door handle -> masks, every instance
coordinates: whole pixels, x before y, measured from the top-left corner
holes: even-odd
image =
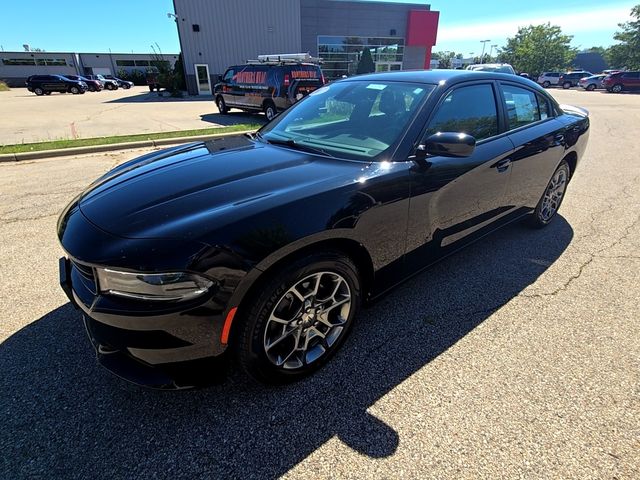
[[[496,164],[496,167],[497,171],[501,173],[507,171],[511,163],[511,158],[507,158],[500,161]]]
[[[564,135],[562,134],[558,134],[554,136],[554,141],[559,144],[563,143],[565,139]]]

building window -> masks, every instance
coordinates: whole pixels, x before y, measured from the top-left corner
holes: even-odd
[[[328,79],[334,79],[346,75],[355,75],[360,59],[365,48],[369,50],[378,71],[400,70],[402,66],[405,40],[400,37],[368,37],[346,36],[318,36],[318,56],[323,60],[322,71]]]
[[[35,58],[12,59],[3,58],[2,61],[3,65],[8,66],[67,66],[67,63],[66,59],[57,59],[41,58],[33,59]]]
[[[137,66],[148,67],[150,64],[148,60],[135,60],[135,66]]]
[[[133,60],[116,60],[116,65],[119,67],[134,67],[135,65],[135,61]]]

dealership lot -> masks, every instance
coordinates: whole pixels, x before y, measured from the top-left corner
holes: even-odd
[[[174,99],[167,96],[159,96],[157,92],[149,92],[147,87],[136,86],[128,90],[120,89],[115,91],[89,92],[79,95],[53,93],[49,96],[39,97],[23,88],[16,88],[6,92],[0,92],[0,145],[38,142],[52,140],[149,133],[206,128],[244,123],[260,123],[264,121],[263,115],[249,115],[234,110],[227,116],[220,115],[211,97],[192,96],[181,99]]]
[[[0,223],[3,227],[0,254],[0,449],[0,478],[108,476],[112,477],[163,478],[179,474],[189,478],[350,477],[632,478],[640,476],[640,328],[640,146],[640,96],[552,90],[559,102],[584,106],[592,112],[591,142],[567,193],[559,218],[546,230],[532,231],[519,224],[510,226],[419,275],[362,313],[350,340],[333,361],[317,375],[298,384],[280,388],[263,388],[234,377],[221,385],[198,391],[165,393],[131,387],[97,367],[78,317],[57,285],[57,258],[62,254],[55,237],[57,214],[93,178],[143,150],[0,165]]]

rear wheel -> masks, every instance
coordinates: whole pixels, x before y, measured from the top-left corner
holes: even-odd
[[[567,89],[571,88],[572,84],[569,82],[564,82],[562,86],[563,86],[563,89]]]
[[[549,81],[544,81],[542,85],[545,88],[549,88],[551,84],[550,83]]]
[[[114,86],[112,84],[108,83],[106,83],[105,86],[106,89],[109,90],[114,90]]]
[[[313,253],[292,263],[271,275],[249,305],[250,309],[241,315],[235,342],[235,352],[239,363],[245,372],[260,381],[267,383],[285,383],[297,380],[317,370],[340,348],[350,330],[360,304],[360,284],[357,268],[349,258],[338,252]]]
[[[542,228],[549,224],[555,216],[562,202],[566,188],[570,178],[570,166],[563,160],[554,173],[543,195],[530,218],[530,225],[536,228]]]
[[[263,110],[268,121],[271,121],[277,114],[277,110],[273,102],[269,101],[264,103]]]
[[[622,92],[623,88],[624,87],[620,84],[616,84],[612,86],[611,91],[614,93],[618,93]]]
[[[226,114],[229,112],[229,108],[227,107],[224,99],[221,95],[216,98],[216,104],[220,114]]]
[[[33,90],[36,95],[41,96],[45,94],[45,91],[41,88],[37,87]]]

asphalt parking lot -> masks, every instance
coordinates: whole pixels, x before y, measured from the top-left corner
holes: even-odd
[[[260,123],[264,121],[264,115],[249,115],[237,110],[232,110],[229,115],[220,115],[211,97],[192,96],[178,99],[158,95],[158,92],[149,92],[147,87],[135,86],[129,90],[119,89],[115,91],[90,92],[80,95],[53,93],[49,96],[39,97],[23,88],[15,88],[7,92],[0,92],[0,145],[28,143],[41,141],[121,135],[126,135],[207,128],[245,123]]]
[[[553,90],[559,101],[588,107],[592,120],[590,143],[555,222],[545,230],[531,230],[521,224],[511,225],[417,276],[362,313],[346,346],[320,373],[300,383],[282,388],[262,388],[233,377],[221,385],[197,391],[163,393],[130,386],[97,367],[79,318],[58,286],[57,260],[61,253],[54,233],[58,213],[90,181],[118,163],[144,152],[140,150],[0,165],[0,342],[0,478],[273,478],[640,478],[640,115],[640,96]]]

